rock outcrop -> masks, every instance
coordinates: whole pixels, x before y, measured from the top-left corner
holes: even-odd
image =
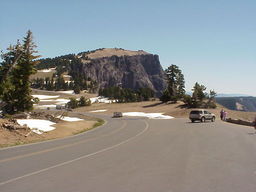
[[[164,72],[159,61],[158,55],[149,54],[143,51],[131,51],[120,49],[102,49],[94,51],[93,53],[82,53],[78,55],[82,62],[78,69],[86,76],[98,82],[99,87],[103,88],[111,86],[120,86],[124,88],[129,88],[134,89],[143,88],[147,87],[155,91],[157,95],[160,95],[163,90],[165,89],[166,85],[164,78]]]

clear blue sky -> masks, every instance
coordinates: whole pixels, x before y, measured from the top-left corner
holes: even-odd
[[[196,81],[203,84],[209,89],[213,89],[219,93],[238,93],[256,95],[256,0],[250,0],[124,0],[1,0],[0,15],[0,49],[5,50],[8,45],[23,37],[28,29],[32,30],[40,54],[44,57],[53,57],[70,53],[74,53],[101,48],[107,48],[116,47],[133,50],[141,49],[160,56],[160,62],[164,68],[172,64],[178,65],[185,75],[186,88],[189,92]]]

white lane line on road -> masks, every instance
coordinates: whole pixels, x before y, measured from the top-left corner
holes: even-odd
[[[0,159],[0,163],[2,163],[6,162],[23,158],[29,157],[35,155],[41,154],[54,151],[61,149],[62,149],[75,146],[76,145],[82,144],[87,142],[102,138],[108,136],[115,134],[115,133],[120,131],[125,128],[125,127],[127,124],[128,123],[124,122],[120,129],[115,130],[107,134],[102,135],[98,137],[86,139],[87,140],[83,140],[69,144],[59,146],[50,148],[43,150],[30,153],[19,155],[12,157],[4,159]]]
[[[148,125],[147,121],[143,120],[145,124],[146,125],[144,129],[136,135],[128,139],[110,147],[108,147],[106,148],[93,153],[88,154],[75,159],[64,162],[47,168],[27,174],[26,174],[22,176],[11,179],[0,183],[0,186],[16,181],[21,179],[35,175],[40,173],[45,172],[52,169],[66,165],[80,160],[83,159],[99,154],[113,149],[118,147],[138,137],[148,130],[149,128],[149,123]]]

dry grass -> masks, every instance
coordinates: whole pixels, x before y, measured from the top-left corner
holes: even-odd
[[[54,74],[55,71],[50,71],[52,72],[38,72],[35,74],[30,76],[30,78],[31,80],[39,78],[45,78],[49,77],[51,79],[53,74]]]
[[[158,113],[164,113],[165,115],[169,115],[178,118],[188,118],[189,113],[193,109],[182,108],[183,103],[179,102],[175,104],[168,104],[162,103],[159,101],[147,101],[147,102],[125,103],[118,103],[108,104],[100,103],[91,105],[93,106],[79,108],[74,111],[81,112],[88,112],[96,110],[106,109],[107,111],[102,113],[107,114],[111,114],[116,111],[123,112],[137,112]],[[244,112],[228,110],[220,105],[219,106],[218,104],[216,109],[211,109],[207,110],[215,114],[218,119],[219,117],[219,113],[222,108],[228,112],[228,117],[234,118],[237,119],[241,119],[251,121],[255,118],[256,114],[256,112]]]
[[[104,48],[106,49],[98,50],[97,51],[87,54],[88,58],[93,59],[95,59],[105,57],[110,57],[114,55],[119,57],[122,56],[126,56],[124,55],[129,56],[139,55],[143,55],[150,54],[146,52],[141,50],[137,51],[133,51],[120,49],[116,48]]]
[[[4,147],[18,145],[22,144],[38,142],[53,139],[59,138],[63,138],[68,136],[78,134],[96,127],[101,125],[105,122],[103,120],[97,119],[81,115],[77,116],[77,117],[85,119],[83,120],[85,121],[70,122],[60,121],[59,123],[55,124],[56,129],[52,131],[43,133],[44,134],[39,135],[32,132],[28,129],[28,130],[24,129],[16,130],[9,130],[2,127],[1,124],[5,122],[7,120],[1,119],[0,120],[0,147]],[[28,137],[24,136],[29,133],[30,132],[31,132]]]

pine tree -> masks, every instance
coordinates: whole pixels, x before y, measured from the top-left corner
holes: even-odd
[[[38,52],[33,49],[37,48],[33,42],[32,32],[29,30],[26,36],[23,41],[23,46],[18,42],[14,48],[9,49],[8,55],[12,56],[7,58],[6,57],[5,62],[9,62],[7,61],[12,59],[11,66],[8,71],[8,78],[2,77],[2,81],[4,81],[4,85],[3,90],[2,99],[5,104],[4,111],[8,113],[12,113],[28,111],[33,108],[33,103],[31,93],[29,77],[36,72],[35,66],[38,62],[34,60],[39,57],[33,54]],[[15,59],[14,55],[19,55],[18,59]]]
[[[201,107],[203,103],[203,101],[206,97],[206,93],[204,92],[206,89],[206,88],[204,85],[200,85],[200,84],[196,82],[192,90],[193,91],[192,98],[193,107]]]
[[[215,102],[215,98],[217,94],[214,90],[210,90],[208,101],[206,105],[208,105],[205,107],[210,108],[216,108],[217,106]]]
[[[167,88],[164,92],[160,100],[164,102],[170,101],[174,101],[175,102],[180,99],[182,99],[185,94],[185,83],[184,76],[178,66],[174,65],[170,65],[165,71],[167,79],[168,84]]]

